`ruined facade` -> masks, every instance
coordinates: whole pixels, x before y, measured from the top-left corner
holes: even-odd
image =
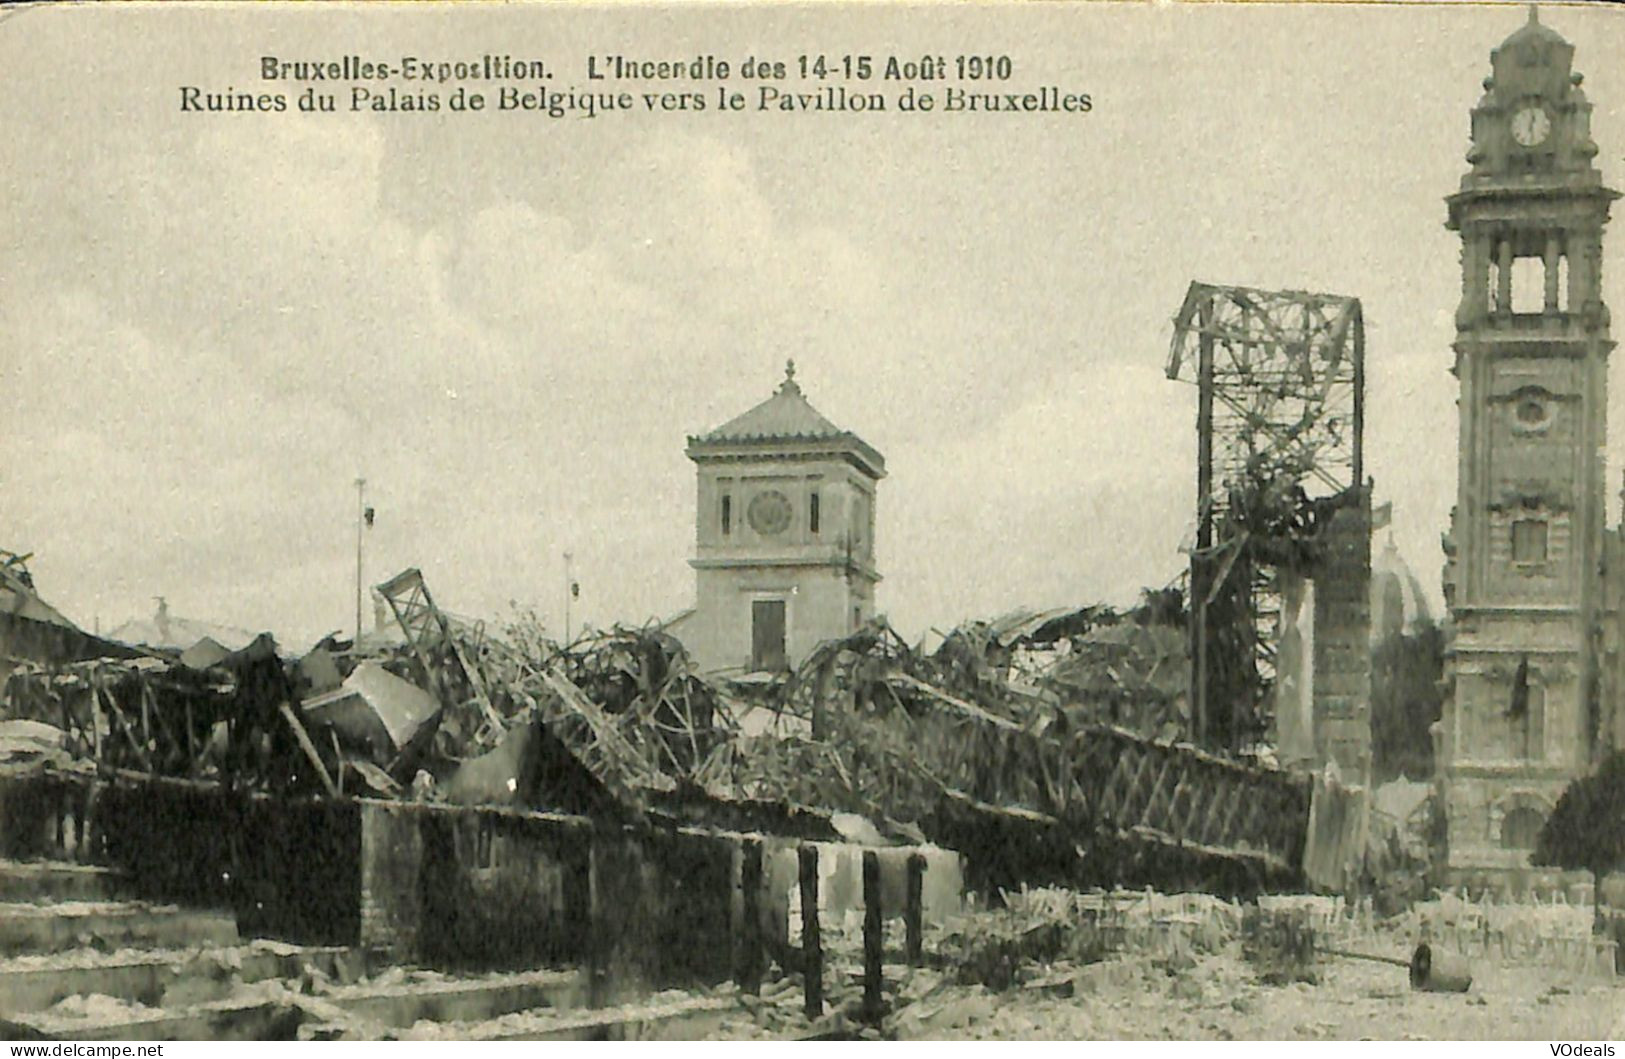
[[[1371,488],[1368,484],[1349,495],[1346,502],[1335,509],[1323,533],[1324,554],[1313,582],[1313,730],[1316,768],[1335,761],[1343,781],[1366,787],[1372,782],[1373,750],[1372,744],[1370,622],[1371,547]]]
[[[874,559],[876,483],[885,475],[883,456],[857,436],[834,425],[806,401],[790,363],[780,386],[770,398],[712,431],[688,439],[687,453],[697,466],[696,575],[695,609],[668,625],[704,670],[744,673],[778,671],[797,666],[818,643],[845,636],[874,615],[874,587],[880,579]]]
[[[1589,128],[1591,108],[1572,69],[1573,48],[1531,14],[1528,22],[1495,50],[1483,97],[1472,111],[1470,169],[1448,202],[1448,228],[1461,234],[1463,284],[1454,346],[1460,391],[1458,498],[1446,547],[1445,593],[1455,626],[1447,677],[1454,686],[1441,725],[1450,868],[1456,872],[1524,868],[1540,828],[1567,783],[1585,772],[1609,739],[1602,721],[1600,645],[1606,616],[1601,581],[1605,545],[1604,446],[1609,319],[1601,298],[1602,233],[1614,193],[1603,185]]]

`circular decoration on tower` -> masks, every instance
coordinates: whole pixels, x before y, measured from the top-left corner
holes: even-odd
[[[1552,424],[1555,409],[1552,395],[1537,387],[1527,387],[1513,395],[1510,409],[1512,430],[1519,434],[1544,433]]]
[[[747,509],[747,518],[751,526],[762,536],[773,536],[784,532],[791,522],[792,512],[790,501],[783,493],[775,490],[768,490],[757,494],[750,502]]]

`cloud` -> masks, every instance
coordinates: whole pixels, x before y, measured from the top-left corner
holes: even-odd
[[[440,571],[447,596],[473,612],[552,590],[540,567],[566,546],[576,548],[604,619],[673,611],[687,595],[692,470],[681,455],[683,434],[738,411],[715,396],[745,347],[770,348],[767,337],[861,319],[863,255],[834,231],[786,227],[758,182],[748,153],[699,136],[650,139],[638,157],[669,196],[652,195],[616,223],[588,226],[520,199],[493,199],[419,227],[394,214],[380,190],[399,161],[376,123],[360,119],[341,126],[274,122],[206,124],[176,152],[128,144],[116,159],[78,172],[79,188],[104,187],[74,214],[29,222],[29,240],[95,244],[100,268],[41,252],[0,295],[9,330],[8,422],[35,457],[2,485],[20,545],[40,549],[44,583],[67,610],[128,617],[158,593],[204,616],[313,636],[349,613],[354,476],[365,473],[381,518],[368,544],[376,576],[411,563]],[[87,484],[99,476],[117,480],[111,499],[78,514]],[[741,387],[756,401],[772,386],[771,368]]]
[[[1032,75],[1098,94],[1087,121],[768,118],[537,122],[435,117],[177,115],[171,80],[242,84],[239,13],[189,8],[183,34],[140,10],[46,9],[7,23],[4,58],[18,83],[50,87],[1,98],[0,413],[27,458],[0,467],[10,546],[36,550],[40,584],[68,613],[124,619],[166,593],[180,613],[316,634],[350,620],[356,474],[365,474],[380,520],[367,539],[369,577],[420,564],[446,604],[475,615],[531,599],[557,614],[561,551],[574,553],[595,622],[675,610],[691,592],[692,476],[682,441],[763,399],[791,355],[815,405],[886,452],[893,475],[881,485],[881,605],[913,627],[1034,603],[1118,600],[1174,571],[1192,500],[1193,397],[1160,374],[1170,315],[1191,278],[1360,295],[1370,327],[1369,473],[1396,503],[1396,529],[1430,591],[1439,530],[1454,495],[1455,386],[1447,374],[1458,275],[1439,199],[1457,184],[1467,114],[1501,17],[1469,12],[1243,12],[1219,6],[1187,10],[1050,10],[875,13],[897,41],[1003,40]],[[256,13],[285,55],[349,38],[417,52],[435,37],[540,40],[563,51],[605,31],[633,46],[669,44],[674,26],[606,8],[537,23],[498,6],[477,12]],[[696,43],[738,39],[737,12],[678,19]],[[1360,40],[1361,48],[1274,48],[1265,67],[1247,60],[1259,41]],[[1581,57],[1609,54],[1611,31],[1573,15]],[[750,12],[747,23],[819,30],[818,14]],[[1625,98],[1605,63],[1584,63],[1597,100]],[[1597,106],[1598,143],[1625,144],[1619,109]],[[97,77],[65,77],[67,55]],[[1608,266],[1612,303],[1625,272]]]
[[[1117,367],[1107,370],[1082,366],[1054,380],[1050,391],[1009,410],[997,422],[926,453],[915,449],[892,458],[889,469],[904,488],[883,481],[878,503],[882,573],[910,588],[908,594],[889,592],[885,607],[900,627],[915,635],[942,615],[987,616],[1007,610],[1017,601],[1037,607],[1133,601],[1142,587],[1158,587],[1184,565],[1178,552],[1193,494],[1192,390],[1149,367]]]

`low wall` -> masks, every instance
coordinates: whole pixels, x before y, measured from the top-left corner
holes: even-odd
[[[576,963],[588,965],[603,1002],[669,985],[722,981],[731,973],[732,897],[736,882],[736,839],[705,834],[600,828],[586,818],[493,808],[369,801],[361,802],[361,945],[398,961],[467,968],[530,967]]]
[[[241,933],[310,944],[349,945],[358,941],[360,920],[360,814],[355,802],[277,800],[230,791],[217,785],[150,777],[104,776],[43,770],[0,778],[0,846],[9,857],[95,861],[120,869],[132,898],[234,911]],[[86,835],[83,821],[94,825]]]
[[[25,777],[0,777],[0,844],[7,856],[93,859],[121,869],[135,898],[234,910],[242,936],[275,937],[303,944],[360,946],[395,962],[466,970],[574,965],[587,968],[592,1002],[610,1005],[663,987],[720,983],[760,956],[741,956],[752,938],[765,947],[788,938],[790,910],[798,902],[797,839],[683,828],[625,827],[573,816],[508,809],[370,800],[288,800],[243,794],[209,784],[145,777],[106,778],[36,771]],[[919,851],[926,857],[923,899],[925,922],[940,922],[959,910],[962,887],[959,855],[938,848],[880,848],[883,907],[889,916],[902,915],[908,856]],[[862,908],[862,846],[819,842],[822,914],[839,917]],[[745,861],[761,848],[760,890],[744,893]],[[93,838],[82,838],[77,820],[94,819]]]
[[[16,769],[0,774],[0,857],[17,860],[47,858],[71,858],[78,852],[81,844],[84,795],[81,784],[41,769]]]
[[[586,875],[592,843],[590,824],[579,818],[505,810],[376,801],[360,802],[362,865],[361,879],[362,945],[399,959],[447,966],[530,967],[574,960],[584,950],[584,927],[591,915]]]

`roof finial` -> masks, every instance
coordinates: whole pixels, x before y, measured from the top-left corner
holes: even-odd
[[[780,393],[791,392],[799,393],[799,386],[795,381],[795,363],[792,357],[786,360],[785,371],[785,378],[779,389]]]
[[[1539,24],[1538,13],[1538,5],[1532,2],[1529,6],[1529,22],[1532,24]]]

